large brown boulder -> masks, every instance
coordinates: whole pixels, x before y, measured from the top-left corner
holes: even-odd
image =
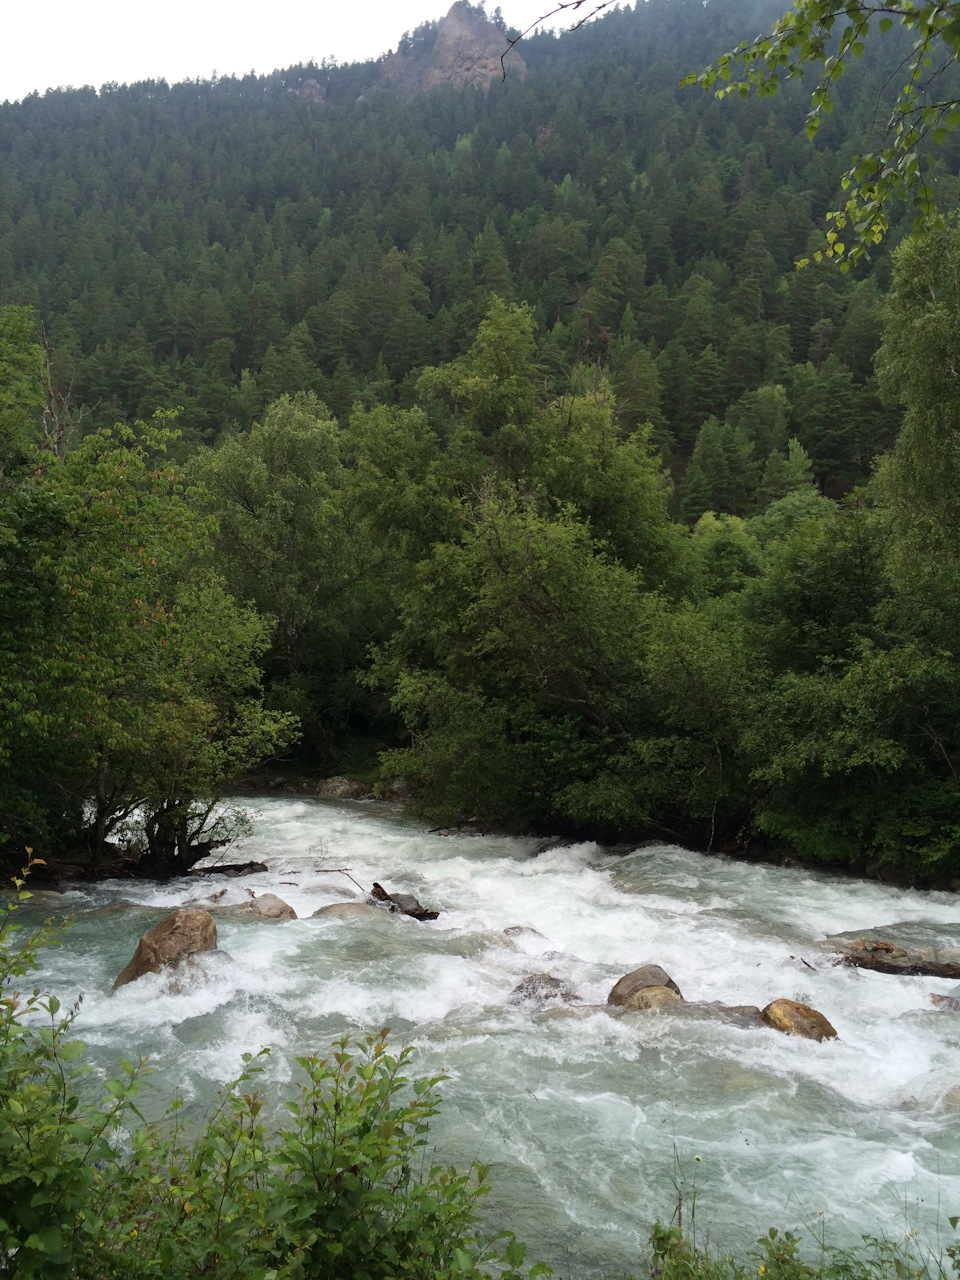
[[[684,1003],[681,996],[672,988],[665,986],[647,986],[633,992],[622,1004],[623,1008],[627,1011],[647,1011]]]
[[[178,965],[185,957],[202,952],[215,950],[217,945],[217,931],[213,916],[206,910],[179,908],[170,913],[160,923],[143,935],[131,960],[118,976],[114,984],[114,991],[148,973],[158,973],[165,968]]]
[[[773,1000],[763,1009],[760,1016],[763,1023],[786,1034],[822,1041],[826,1039],[839,1038],[836,1030],[822,1014],[807,1005],[784,998]]]
[[[625,1005],[633,995],[643,989],[656,987],[667,988],[683,999],[682,994],[678,986],[662,967],[656,964],[647,964],[623,976],[614,986],[608,996],[608,1004]]]

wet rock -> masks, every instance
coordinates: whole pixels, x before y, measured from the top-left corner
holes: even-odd
[[[570,985],[548,973],[535,973],[523,979],[513,990],[508,998],[508,1004],[519,1006],[529,1006],[542,1007],[551,1002],[558,1001],[564,1004],[580,1003],[580,997]]]
[[[348,799],[361,799],[367,797],[371,794],[367,785],[360,781],[342,776],[334,776],[322,780],[317,787],[315,793],[318,798],[339,800]]]
[[[894,975],[960,978],[960,930],[955,926],[933,925],[911,922],[902,922],[873,929],[867,932],[851,932],[833,935],[825,939],[822,945],[840,954],[843,962],[857,967]]]
[[[414,918],[420,921],[434,920],[438,918],[440,912],[425,909],[413,895],[401,893],[390,894],[378,883],[374,882],[370,896],[374,901],[380,903],[388,909]]]
[[[647,964],[623,976],[614,986],[608,996],[608,1003],[615,1005],[623,1005],[637,992],[645,988],[664,987],[669,989],[682,999],[682,994],[678,986],[662,967],[656,964]]]
[[[158,973],[166,967],[175,966],[188,956],[202,952],[215,950],[217,945],[217,930],[213,917],[208,911],[179,908],[167,915],[160,923],[143,935],[131,960],[118,976],[114,984],[114,991],[148,973]]]
[[[956,1012],[960,1012],[960,997],[952,995],[930,993],[930,1001],[937,1007],[946,1011]]]
[[[532,927],[520,925],[506,927],[503,931],[506,936],[513,938],[524,937],[545,938],[541,933]]]
[[[298,919],[297,913],[290,905],[273,893],[265,893],[240,904],[217,907],[213,907],[220,918],[233,922],[248,921],[264,921],[281,922]]]
[[[234,878],[248,874],[267,872],[269,868],[265,863],[251,861],[245,863],[216,865],[199,868],[193,868],[189,874],[194,877],[202,877],[212,875],[222,875]]]
[[[332,903],[320,908],[313,912],[311,918],[332,918],[351,922],[374,921],[383,921],[386,913],[381,909],[371,904],[357,901]]]
[[[684,1003],[681,996],[675,990],[665,986],[647,986],[633,992],[626,1000],[622,1002],[622,1006],[626,1011],[633,1012],[647,1011]]]
[[[784,1033],[820,1041],[837,1038],[837,1032],[825,1017],[815,1009],[793,1000],[782,998],[773,1001],[763,1009],[760,1016],[764,1024]]]

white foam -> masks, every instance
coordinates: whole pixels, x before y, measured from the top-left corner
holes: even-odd
[[[160,885],[124,881],[70,892],[78,928],[46,960],[45,978],[63,997],[85,990],[79,1025],[100,1060],[151,1053],[160,1083],[197,1098],[239,1072],[242,1051],[273,1045],[263,1078],[278,1089],[290,1078],[295,1054],[325,1048],[339,1032],[392,1026],[418,1046],[418,1073],[450,1072],[445,1106],[431,1131],[442,1159],[491,1161],[498,1184],[488,1212],[530,1239],[532,1253],[584,1275],[635,1269],[637,1247],[655,1215],[671,1215],[677,1181],[688,1197],[697,1180],[699,1221],[718,1239],[748,1245],[761,1229],[827,1220],[832,1239],[855,1244],[861,1234],[895,1230],[960,1211],[960,1112],[947,1095],[960,1080],[960,1016],[932,1008],[928,993],[952,989],[947,981],[886,976],[834,966],[817,942],[826,934],[901,921],[954,924],[957,898],[701,855],[665,845],[615,859],[588,842],[535,854],[535,841],[439,836],[373,807],[273,797],[257,801],[253,835],[230,850],[230,861],[262,860],[270,869],[231,882],[212,876]],[[602,1003],[618,976],[650,960],[664,965],[689,1000],[761,1005],[782,995],[817,1006],[840,1032],[840,1041],[820,1044],[680,1014],[540,1019],[505,1002],[514,985],[531,972],[549,971],[575,987],[586,1002]],[[112,980],[158,913],[226,887],[222,903],[247,901],[247,890],[278,893],[303,918],[291,923],[219,922],[221,956],[204,962],[184,985],[151,975],[111,995]],[[442,915],[428,924],[384,914],[354,921],[310,917],[317,907],[361,893],[354,881],[414,894]],[[120,897],[135,902],[134,909],[99,910]]]

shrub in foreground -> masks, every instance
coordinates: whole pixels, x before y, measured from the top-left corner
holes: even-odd
[[[84,1044],[69,1035],[77,1009],[64,1010],[55,997],[37,991],[24,995],[13,989],[16,981],[37,968],[38,951],[58,933],[47,926],[23,938],[13,913],[29,895],[18,878],[16,898],[0,914],[0,1276],[26,1280],[137,1280],[141,1277],[265,1280],[475,1280],[492,1275],[508,1280],[548,1273],[543,1264],[521,1272],[525,1248],[508,1233],[485,1239],[478,1232],[477,1202],[487,1192],[487,1167],[475,1163],[469,1173],[424,1163],[428,1124],[438,1107],[439,1077],[411,1080],[405,1075],[412,1049],[391,1053],[384,1031],[353,1048],[345,1037],[327,1055],[298,1058],[303,1074],[298,1097],[285,1103],[292,1121],[277,1132],[263,1123],[265,1100],[256,1088],[260,1055],[245,1055],[245,1068],[197,1133],[188,1131],[176,1101],[161,1123],[146,1123],[135,1102],[147,1064],[123,1061],[119,1078],[106,1081],[100,1103],[86,1101]]]

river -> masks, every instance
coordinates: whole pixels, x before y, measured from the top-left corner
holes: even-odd
[[[835,965],[817,943],[826,934],[905,920],[947,930],[959,920],[957,895],[906,890],[803,870],[752,864],[661,845],[616,857],[589,843],[535,853],[541,842],[503,837],[441,836],[378,805],[260,796],[251,802],[255,829],[228,857],[266,861],[270,871],[233,880],[113,881],[70,889],[62,904],[77,920],[63,944],[45,952],[42,980],[64,1000],[84,993],[77,1025],[101,1070],[123,1056],[147,1055],[156,1073],[148,1110],[179,1089],[197,1116],[209,1105],[212,1090],[237,1075],[243,1050],[272,1046],[261,1088],[289,1092],[295,1054],[327,1046],[336,1035],[385,1027],[416,1046],[417,1074],[447,1073],[443,1107],[430,1132],[438,1162],[489,1163],[494,1190],[484,1210],[492,1226],[509,1225],[563,1277],[615,1276],[633,1271],[653,1219],[672,1217],[679,1187],[688,1217],[696,1193],[698,1240],[741,1250],[773,1224],[848,1245],[867,1233],[898,1238],[916,1226],[932,1244],[954,1238],[946,1218],[960,1212],[960,1015],[933,1008],[928,993],[951,991],[950,981],[876,974]],[[697,1012],[547,1017],[506,1002],[525,975],[546,971],[566,981],[588,1002],[603,1002],[616,978],[650,960],[665,966],[688,1000],[761,1005],[782,995],[815,1006],[836,1026],[840,1040],[823,1044],[715,1021]],[[186,989],[152,974],[111,995],[112,982],[158,913],[227,885],[227,902],[272,890],[302,917],[286,923],[219,923],[219,952]],[[309,917],[319,907],[359,892],[340,867],[363,885],[413,893],[442,915],[427,924],[386,913],[357,922]]]

